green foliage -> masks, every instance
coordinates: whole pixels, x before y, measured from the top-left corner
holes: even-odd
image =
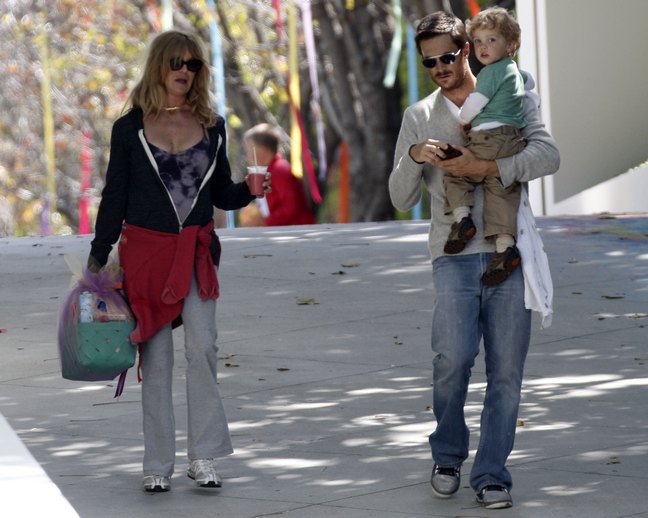
[[[108,158],[111,125],[121,112],[128,94],[141,72],[141,59],[151,35],[160,29],[158,3],[141,0],[25,0],[0,3],[0,136],[0,234],[37,235],[41,230],[40,220],[47,195],[42,91],[43,59],[38,39],[47,36],[54,127],[56,207],[49,217],[56,233],[71,233],[77,230],[80,189],[80,145],[82,133],[90,134],[92,155],[91,207],[97,207]],[[356,142],[379,141],[378,151],[390,147],[394,130],[374,116],[371,129],[359,114],[373,114],[382,101],[380,85],[384,52],[390,41],[389,4],[387,0],[367,0],[353,10],[331,0],[313,6],[316,38],[323,38],[322,24],[334,13],[345,26],[355,27],[346,41],[318,41],[320,86],[329,104],[322,107],[328,139],[335,142],[367,133]],[[217,20],[224,40],[230,156],[234,168],[240,165],[239,143],[242,131],[259,122],[271,122],[282,128],[286,139],[291,125],[287,91],[288,55],[287,38],[276,35],[275,11],[267,0],[216,0]],[[174,22],[179,29],[195,29],[209,42],[209,24],[212,19],[205,0],[173,0]],[[302,113],[311,144],[313,158],[317,158],[310,106],[310,86],[303,42],[299,47],[300,72],[302,87]],[[364,69],[362,80],[376,96],[360,95],[356,84],[342,85],[335,83],[335,66]],[[433,86],[423,69],[417,68],[420,97],[427,95]],[[376,186],[384,190],[389,158],[375,168]],[[284,31],[287,31],[286,2],[281,2]],[[400,62],[400,77],[406,77],[405,53]],[[334,205],[329,204],[330,220],[336,221]],[[357,153],[371,152],[358,145],[352,148]],[[323,57],[323,49],[336,50]],[[350,103],[341,98],[354,96]],[[11,221],[11,229],[2,225]],[[328,38],[336,37],[329,29]]]
[[[129,83],[137,73],[132,61],[141,53],[149,31],[149,25],[135,2],[86,0],[82,3],[63,0],[45,2],[34,1],[11,2],[11,8],[4,1],[0,7],[0,80],[2,89],[0,131],[5,136],[0,147],[0,194],[12,209],[11,219],[16,221],[11,230],[14,235],[37,235],[41,230],[41,218],[46,190],[44,179],[43,120],[41,83],[44,64],[49,66],[54,117],[56,194],[57,206],[49,217],[56,233],[71,233],[77,226],[77,206],[80,193],[79,170],[80,136],[82,131],[91,132],[94,155],[94,185],[100,186],[101,182],[98,172],[104,168],[110,126],[121,110]],[[44,63],[39,44],[45,36],[47,41],[49,62]],[[91,192],[97,200],[98,188]]]

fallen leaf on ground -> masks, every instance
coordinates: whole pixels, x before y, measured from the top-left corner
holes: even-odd
[[[522,419],[517,419],[516,424],[517,426],[521,427],[525,426],[525,421]]]
[[[610,457],[610,458],[604,461],[604,464],[610,465],[615,464],[619,464],[621,463],[617,457]]]
[[[348,262],[344,263],[341,263],[341,266],[345,268],[351,268],[359,266],[359,263],[353,262]]]
[[[266,257],[272,257],[272,254],[250,254],[242,256],[245,258],[249,258]]]
[[[331,273],[331,275],[346,275],[346,272],[339,270],[339,271]]]
[[[225,367],[239,367],[239,364],[225,363]]]
[[[291,370],[288,368],[281,367],[276,369],[278,370],[276,371],[283,372]]]
[[[300,298],[298,299],[297,300],[297,305],[315,305],[319,304],[315,299],[311,298]]]
[[[614,300],[615,299],[622,299],[626,296],[624,295],[602,295],[602,298]]]

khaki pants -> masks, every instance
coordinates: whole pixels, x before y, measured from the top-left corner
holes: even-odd
[[[471,208],[474,204],[474,189],[477,184],[483,183],[484,193],[484,234],[487,238],[502,234],[510,234],[516,237],[517,229],[517,215],[520,199],[520,185],[517,181],[505,189],[502,184],[500,178],[492,176],[481,177],[477,176],[463,177],[455,177],[447,174],[444,178],[444,185],[446,193],[445,213],[449,214],[458,207],[467,206]],[[477,131],[469,133],[469,141],[466,147],[472,151],[478,158],[489,160],[506,157],[519,153],[526,145],[519,129],[509,126],[503,126],[489,130]]]

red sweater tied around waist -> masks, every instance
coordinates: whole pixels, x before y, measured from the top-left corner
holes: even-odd
[[[192,277],[195,271],[200,298],[204,300],[217,299],[219,295],[219,286],[215,267],[211,256],[210,249],[214,226],[213,221],[204,226],[190,226],[183,228],[179,234],[154,231],[128,224],[124,226],[119,245],[119,258],[124,271],[124,289],[136,321],[136,327],[130,336],[132,343],[141,343],[150,339],[165,325],[181,317],[184,299],[190,292]]]

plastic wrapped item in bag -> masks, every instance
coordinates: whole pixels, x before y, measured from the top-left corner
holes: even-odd
[[[72,286],[61,306],[58,329],[58,346],[63,378],[80,381],[99,381],[112,380],[135,364],[137,346],[131,343],[129,337],[135,326],[134,318],[127,302],[119,290],[124,275],[117,265],[113,265],[103,268],[97,275],[84,268],[76,267],[68,257],[65,258],[74,274]],[[87,307],[82,314],[80,304],[81,300],[85,304],[92,303],[91,312],[88,316]]]

